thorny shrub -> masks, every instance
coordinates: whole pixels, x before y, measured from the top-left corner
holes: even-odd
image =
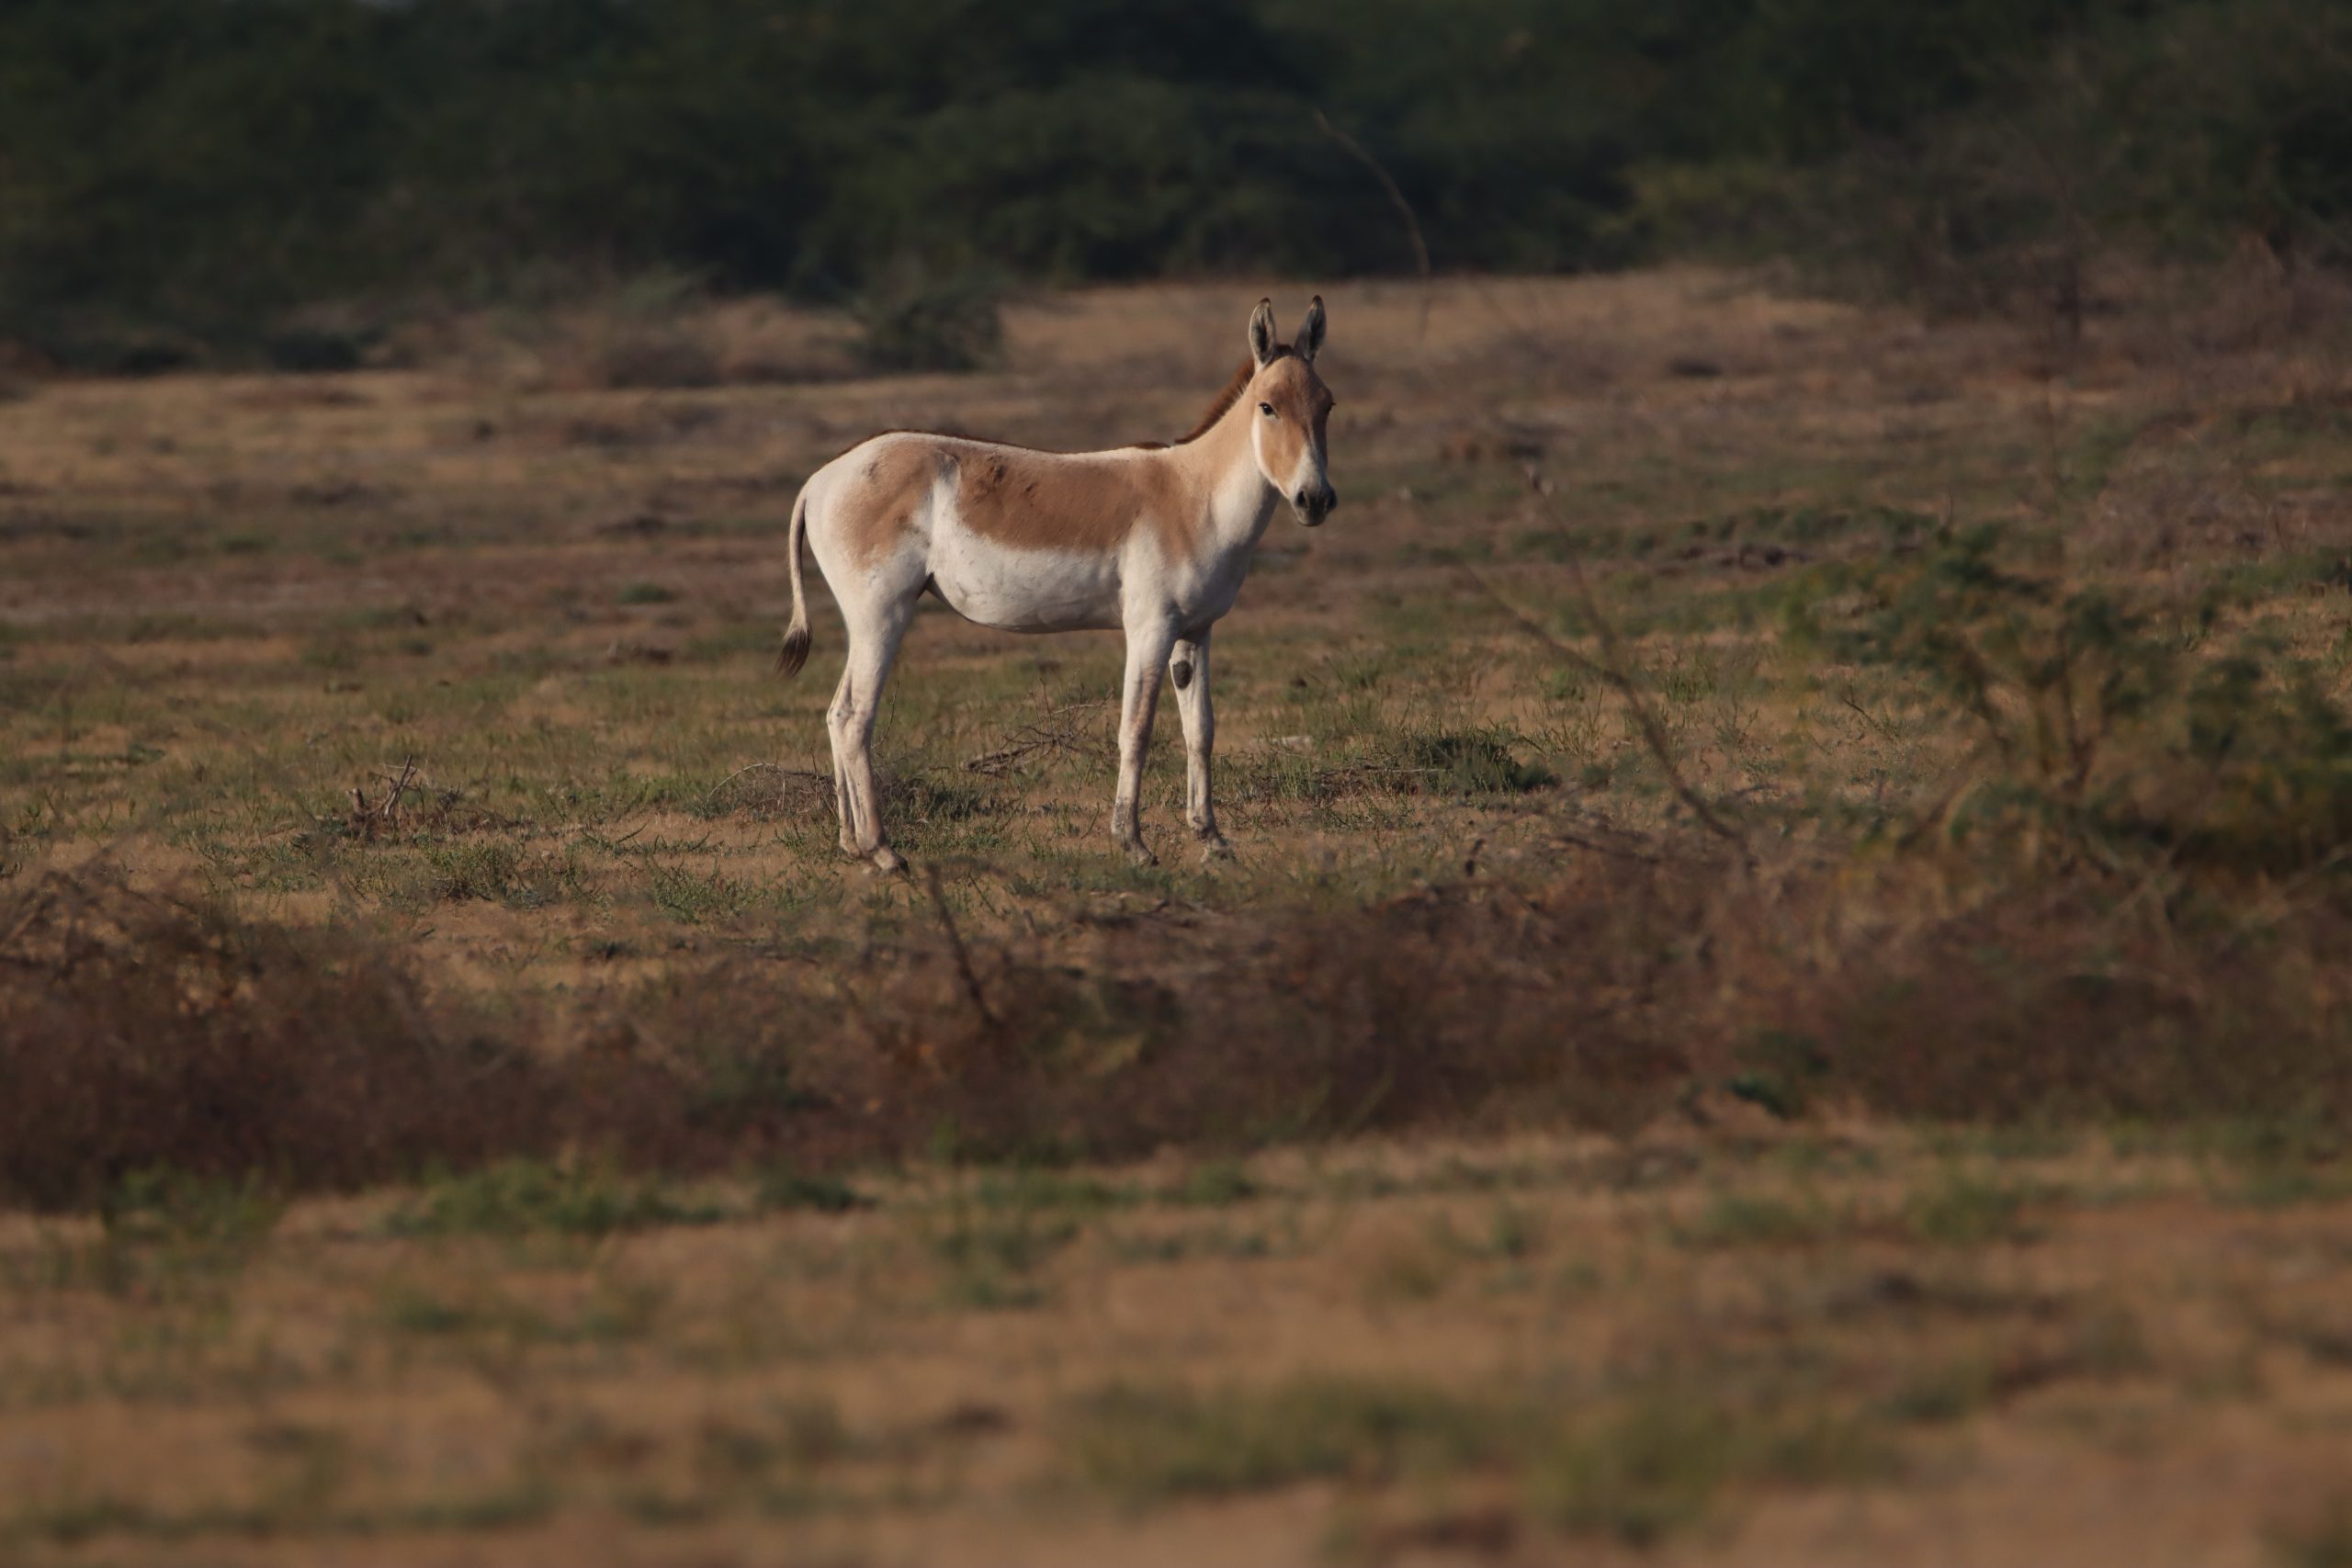
[[[631,1166],[696,1169],[780,1158],[805,1171],[923,1151],[948,1134],[960,1152],[987,1156],[1120,1156],[1173,1142],[1232,1145],[1476,1115],[1510,1091],[1540,1095],[1572,1120],[1632,1125],[1662,1106],[1684,1066],[1674,1046],[1616,1023],[1625,998],[1653,987],[1683,916],[1671,897],[1543,903],[1485,889],[1443,889],[1331,919],[1187,931],[1150,922],[1104,931],[1091,963],[1073,967],[1010,942],[962,946],[929,934],[844,961],[830,974],[741,959],[673,976],[562,1023],[551,1000],[517,998],[498,1010],[428,994],[401,947],[356,930],[279,927],[89,874],[40,880],[0,909],[0,1195],[41,1205],[92,1203],[146,1170],[261,1177],[288,1190],[344,1187],[589,1146]]]
[[[401,949],[356,932],[274,927],[102,883],[46,883],[8,908],[0,969],[0,1196],[46,1206],[87,1204],[156,1168],[326,1190],[579,1149],[639,1170],[785,1167],[804,1175],[940,1151],[982,1159],[1118,1158],[1172,1145],[1224,1149],[1420,1125],[1564,1124],[1630,1132],[1680,1104],[1701,1115],[1722,1089],[1788,1114],[1834,1105],[1925,1119],[2260,1117],[2352,1111],[2351,922],[2323,898],[2281,904],[2263,916],[2193,889],[2148,897],[2093,869],[2021,886],[1979,882],[1948,853],[1865,867],[1792,864],[1749,874],[1669,851],[1654,860],[1589,855],[1539,888],[1471,881],[1325,918],[1229,918],[1190,927],[1148,919],[1098,932],[1080,963],[1007,942],[912,936],[820,973],[742,957],[606,1000],[583,1022],[531,1000],[492,1013],[424,995]]]
[[[2005,561],[1999,531],[1979,530],[1871,586],[1872,611],[1827,635],[1833,650],[1858,662],[1893,663],[1921,675],[1978,741],[1970,762],[1909,824],[1940,827],[1951,836],[2085,857],[2110,867],[2165,863],[2233,875],[2291,874],[2324,861],[2352,838],[2352,725],[2321,688],[2315,671],[2254,630],[2227,631],[2233,606],[2216,591],[2183,602],[2104,585],[2074,586]]]

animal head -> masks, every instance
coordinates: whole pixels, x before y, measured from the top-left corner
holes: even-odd
[[[1326,424],[1335,400],[1313,366],[1327,332],[1323,301],[1314,298],[1295,345],[1279,343],[1271,301],[1261,299],[1250,318],[1247,335],[1255,369],[1242,395],[1249,412],[1253,449],[1263,479],[1289,502],[1299,521],[1307,527],[1319,525],[1338,502],[1329,478]]]

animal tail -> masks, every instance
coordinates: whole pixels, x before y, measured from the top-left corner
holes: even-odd
[[[776,671],[786,680],[797,675],[804,665],[812,644],[804,589],[802,554],[805,538],[808,493],[805,485],[797,498],[792,510],[787,538],[791,595],[791,618],[777,655]]]

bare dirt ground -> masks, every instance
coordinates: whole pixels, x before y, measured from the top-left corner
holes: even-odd
[[[2352,1200],[2262,1140],[2117,1122],[2022,1131],[1899,1126],[1706,1096],[1631,1136],[1457,1134],[1051,1169],[925,1161],[841,1178],[753,1170],[714,1180],[625,1174],[587,1153],[289,1207],[260,1188],[135,1187],[97,1217],[0,1214],[0,1556],[18,1562],[876,1563],[1547,1562],[2327,1564],[2352,1562]],[[1849,578],[1986,521],[2029,528],[2073,580],[2230,589],[2222,616],[2345,694],[2352,389],[2341,333],[2292,279],[2125,288],[2079,342],[1792,298],[1754,278],[1689,270],[1611,278],[1328,288],[1335,518],[1311,536],[1279,517],[1217,649],[1221,814],[1240,863],[1204,868],[1185,852],[1173,715],[1163,714],[1145,807],[1162,867],[1136,871],[1110,849],[1112,637],[1012,639],[928,612],[911,635],[876,731],[896,837],[967,932],[1076,960],[1108,924],[1283,919],[1389,906],[1440,882],[1530,886],[1588,856],[1652,856],[1707,803],[1764,855],[1849,841],[1975,754],[1927,683],[1822,642]],[[593,1015],[644,983],[717,959],[815,967],[936,918],[927,887],[837,861],[821,716],[842,642],[821,587],[811,671],[787,685],[768,673],[786,600],[783,525],[799,479],[875,428],[946,427],[1065,448],[1170,436],[1223,381],[1260,292],[1295,320],[1306,291],[1246,282],[1052,296],[1010,310],[1006,366],[978,376],[858,378],[825,318],[741,308],[682,321],[571,323],[551,339],[456,323],[413,370],[22,385],[0,407],[0,876],[19,886],[94,861],[257,918],[360,929],[415,957],[435,988]],[[717,385],[622,387],[646,333],[702,334]]]

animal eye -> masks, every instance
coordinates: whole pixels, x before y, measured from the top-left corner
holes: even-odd
[[[1258,406],[1262,415],[1270,418],[1273,417],[1275,412],[1269,402],[1261,401]]]

